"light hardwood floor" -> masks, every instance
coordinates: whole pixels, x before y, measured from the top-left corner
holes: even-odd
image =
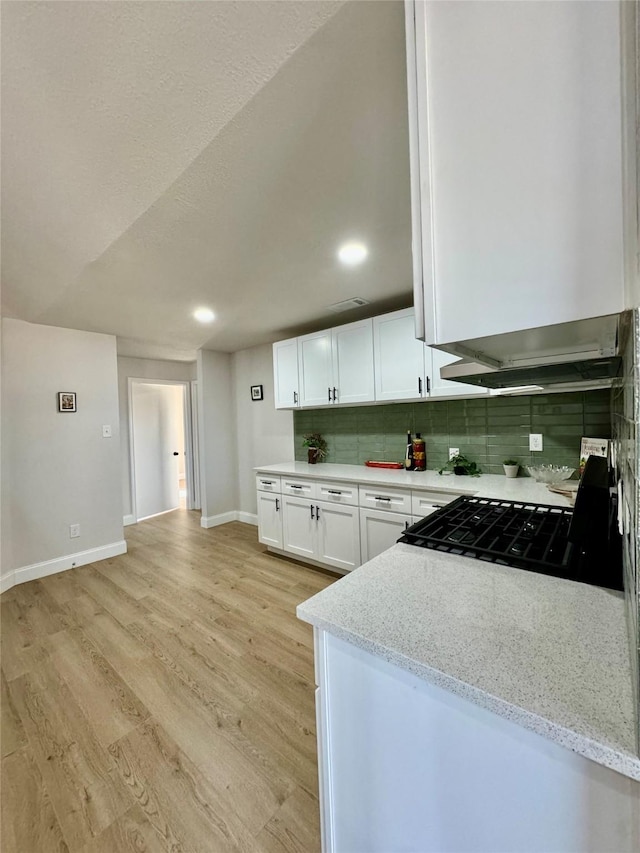
[[[312,630],[295,618],[295,605],[332,583],[336,577],[268,554],[258,542],[256,528],[236,522],[206,531],[199,527],[199,514],[178,511],[126,528],[129,552],[125,555],[15,587],[1,597],[2,677],[2,853],[157,851],[318,851],[319,847]]]

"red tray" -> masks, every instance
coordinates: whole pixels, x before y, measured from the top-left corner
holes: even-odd
[[[365,462],[366,466],[375,468],[398,469],[403,469],[403,464],[399,462],[389,462],[373,460],[369,460]]]

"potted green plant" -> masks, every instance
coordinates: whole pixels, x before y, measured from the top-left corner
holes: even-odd
[[[468,460],[464,455],[459,454],[450,458],[446,464],[437,472],[442,475],[445,470],[451,470],[456,475],[480,476],[481,470],[475,461]]]
[[[319,459],[323,458],[327,452],[327,445],[326,441],[320,433],[308,433],[303,436],[303,446],[308,448],[308,463],[313,464],[317,463]]]
[[[503,466],[506,478],[515,478],[518,476],[519,468],[519,461],[512,459],[507,459],[503,461]]]

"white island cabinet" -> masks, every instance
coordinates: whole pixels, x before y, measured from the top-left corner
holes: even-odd
[[[621,7],[628,4],[613,2],[441,2],[406,0],[415,303],[423,312],[426,344],[443,344],[615,313],[624,308],[621,58]]]
[[[399,543],[297,607],[298,617],[314,626],[317,725],[322,849],[327,853],[634,853],[640,849],[640,767],[630,654],[623,594],[587,585]]]

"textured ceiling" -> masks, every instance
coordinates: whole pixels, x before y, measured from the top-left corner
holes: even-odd
[[[26,2],[2,4],[2,265],[3,314],[42,323],[118,334],[120,352],[138,356],[190,358],[197,347],[233,351],[308,328],[334,324],[336,316],[325,311],[330,303],[358,294],[384,308],[406,301],[411,288],[410,225],[403,8],[402,2],[240,2]],[[370,259],[359,269],[342,269],[334,257],[338,244],[349,237],[361,237],[370,247]],[[213,307],[217,318],[210,327],[199,326],[190,314],[199,304]]]

